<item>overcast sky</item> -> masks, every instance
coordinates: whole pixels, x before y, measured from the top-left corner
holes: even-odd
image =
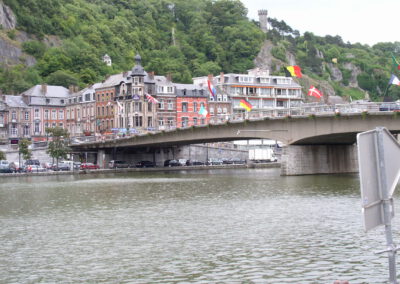
[[[367,44],[371,46],[379,42],[391,42],[400,41],[400,0],[240,0],[249,9],[248,18],[259,20],[257,12],[260,9],[266,9],[269,17],[284,21],[294,29],[298,29],[302,35],[306,30],[319,36],[332,35],[332,36],[339,35],[346,42]]]

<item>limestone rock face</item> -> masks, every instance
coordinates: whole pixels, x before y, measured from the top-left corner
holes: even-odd
[[[16,26],[16,18],[12,10],[7,6],[0,0],[0,25],[1,25],[3,29],[9,30],[10,29],[14,29]]]
[[[354,63],[345,63],[344,66],[344,68],[351,71],[351,77],[349,80],[349,86],[351,87],[358,88],[358,84],[357,77],[361,72],[361,69],[353,64]]]
[[[35,64],[36,62],[35,58],[22,52],[21,48],[20,48],[8,40],[1,37],[0,38],[0,63],[2,64],[9,65],[13,65],[21,63],[28,65],[26,66],[31,66]]]
[[[343,80],[343,76],[342,73],[338,67],[331,63],[328,63],[327,65],[331,72],[331,79],[334,81],[341,81]]]

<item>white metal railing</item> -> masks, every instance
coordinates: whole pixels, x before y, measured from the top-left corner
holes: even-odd
[[[298,116],[347,114],[352,113],[375,112],[384,111],[400,111],[400,104],[396,103],[386,103],[367,102],[363,103],[339,104],[333,105],[329,105],[318,103],[307,103],[297,107],[283,108],[274,108],[241,113],[227,114],[222,114],[209,118],[209,124],[214,125],[223,124],[229,122],[240,122],[246,120],[258,120],[266,118],[277,118]],[[77,144],[91,142],[119,139],[125,139],[134,136],[142,136],[151,133],[156,133],[174,131],[175,127],[164,127],[143,130],[139,130],[135,133],[126,133],[123,135],[115,133],[115,134],[88,136],[84,136],[71,138],[71,144]]]

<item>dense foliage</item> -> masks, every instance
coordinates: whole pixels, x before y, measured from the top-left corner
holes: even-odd
[[[134,54],[139,53],[142,57],[145,69],[162,75],[171,74],[175,82],[190,83],[192,77],[231,72],[244,72],[253,66],[253,61],[266,37],[273,43],[271,55],[283,65],[291,64],[287,55],[291,54],[306,76],[317,82],[328,83],[337,95],[360,99],[367,93],[375,100],[382,100],[384,94],[396,99],[400,99],[400,88],[388,85],[390,74],[394,73],[400,77],[399,71],[392,67],[391,53],[400,61],[400,42],[390,43],[379,43],[371,47],[367,45],[344,43],[340,36],[330,36],[320,37],[308,32],[302,35],[283,21],[269,18],[270,30],[266,36],[258,29],[257,22],[247,19],[247,10],[239,0],[35,0],[2,0],[16,13],[19,29],[36,36],[23,43],[21,47],[24,52],[35,57],[38,63],[32,67],[21,65],[0,67],[0,89],[7,93],[18,93],[36,84],[43,82],[56,85],[77,85],[82,86],[103,80],[105,76],[130,69],[134,64]],[[0,35],[13,41],[18,37],[15,30],[5,32],[0,29]],[[102,63],[102,56],[107,53],[111,56],[113,63],[111,68]],[[284,75],[283,69],[276,65],[271,66],[273,74]],[[306,89],[308,82],[299,81]]]
[[[146,70],[165,75],[170,72],[175,82],[191,82],[191,78],[219,72],[241,72],[253,67],[253,60],[259,51],[265,36],[258,28],[256,24],[247,19],[247,10],[239,0],[198,0],[194,1],[180,0],[148,0],[144,1],[130,0],[4,0],[6,4],[17,14],[18,28],[36,36],[37,39],[23,43],[22,47],[25,52],[35,57],[38,61],[34,68],[17,67],[1,69],[0,88],[7,92],[18,92],[33,84],[44,81],[50,84],[61,84],[65,86],[76,83],[81,86],[103,80],[106,75],[131,69],[134,64],[134,54],[139,53],[142,57],[142,61]],[[62,45],[50,46],[41,41],[48,35],[55,35],[62,39]],[[102,56],[107,53],[111,56],[113,63],[112,67],[107,67],[102,61]]]
[[[301,36],[298,31],[294,30],[283,21],[279,21],[275,19],[270,19],[272,30],[268,32],[268,38],[275,44],[271,52],[274,57],[288,64],[286,53],[292,53],[296,59],[296,63],[302,67],[303,73],[317,80],[329,82],[337,94],[358,99],[364,98],[366,91],[375,100],[383,100],[383,95],[396,99],[400,99],[400,88],[388,85],[389,80],[392,73],[400,77],[400,72],[392,63],[392,54],[400,61],[400,42],[390,43],[379,43],[371,47],[368,45],[345,43],[340,36],[330,36],[320,37],[308,32]],[[335,80],[332,72],[339,70],[342,78]],[[350,81],[354,70],[356,71],[357,75],[352,85]],[[353,84],[360,88],[354,88]],[[285,74],[281,70],[280,74]]]

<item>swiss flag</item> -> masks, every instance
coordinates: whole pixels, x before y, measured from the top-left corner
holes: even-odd
[[[320,91],[312,85],[311,85],[309,90],[308,92],[308,96],[313,96],[317,98],[321,98],[323,95],[321,91]]]

